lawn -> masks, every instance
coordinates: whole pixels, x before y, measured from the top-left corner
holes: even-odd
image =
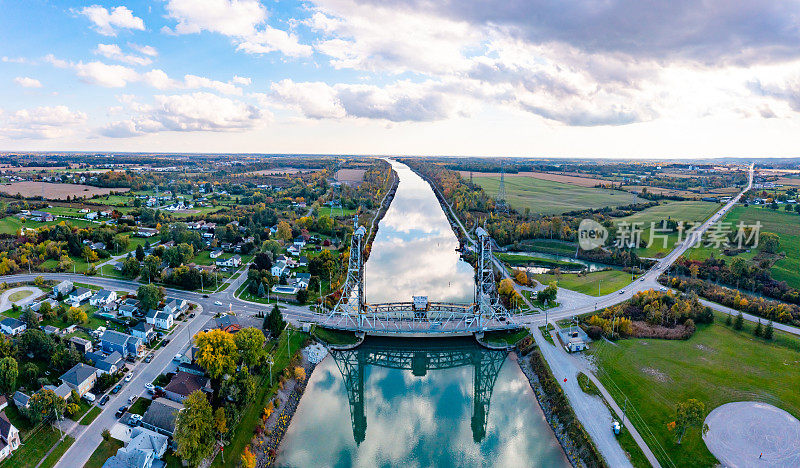
[[[64,439],[59,443],[56,447],[44,460],[40,466],[40,468],[49,468],[54,466],[75,441],[73,437],[69,435],[65,435]]]
[[[23,299],[24,299],[33,294],[32,291],[26,290],[22,290],[24,291],[17,291],[9,295],[8,300],[9,301],[13,303],[14,303]]]
[[[505,177],[506,199],[510,206],[523,213],[527,207],[531,213],[556,214],[570,211],[627,205],[633,202],[633,196],[626,192],[595,188],[523,176]],[[491,196],[497,196],[499,187],[499,175],[479,175],[475,174],[473,181],[477,183]]]
[[[699,325],[696,333],[688,340],[625,339],[613,345],[599,340],[592,345],[592,352],[598,365],[600,379],[618,403],[629,402],[629,416],[655,453],[663,466],[713,466],[717,462],[701,439],[700,428],[689,428],[680,446],[676,443],[675,433],[668,430],[667,425],[675,420],[676,403],[695,397],[706,405],[706,413],[727,402],[755,400],[770,403],[800,417],[800,395],[797,391],[797,384],[800,380],[800,367],[795,365],[800,359],[800,338],[776,331],[773,343],[751,336],[753,325],[747,322],[744,331],[736,331],[724,325],[722,315],[718,314],[714,325]]]
[[[574,256],[577,249],[577,244],[575,243],[557,240],[543,239],[522,240],[514,247],[522,250],[531,251],[559,255]]]
[[[575,271],[582,269],[583,265],[578,263],[555,260],[528,255],[503,253],[497,253],[496,256],[501,260],[512,266],[534,266],[548,268],[558,268]]]
[[[529,335],[529,331],[525,328],[513,330],[494,331],[484,332],[484,341],[488,343],[497,343],[509,345],[514,345],[525,337]]]
[[[329,344],[336,345],[348,345],[353,344],[359,341],[353,332],[344,331],[324,328],[323,327],[315,326],[312,332],[312,335],[321,340]]]
[[[84,466],[84,468],[101,468],[107,459],[115,455],[118,449],[124,446],[122,441],[112,438],[108,440],[103,440],[92,454],[87,462]]]
[[[149,407],[152,402],[150,398],[139,397],[129,409],[128,412],[132,414],[136,414],[143,415]]]
[[[631,275],[620,270],[612,269],[611,270],[597,271],[584,274],[561,274],[559,279],[557,275],[549,274],[542,274],[534,275],[532,277],[543,284],[548,284],[553,281],[556,281],[559,287],[571,290],[593,296],[598,296],[598,285],[601,296],[618,290],[626,286],[631,283]]]
[[[102,410],[100,407],[94,406],[86,414],[79,422],[80,425],[88,426],[101,414]]]
[[[22,441],[22,446],[9,457],[0,464],[4,468],[34,468],[45,455],[60,439],[60,434],[58,430],[47,424],[39,426],[39,429],[26,434]]]

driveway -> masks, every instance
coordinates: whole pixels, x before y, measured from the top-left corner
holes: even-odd
[[[43,293],[42,290],[36,287],[26,286],[21,287],[17,287],[6,291],[0,295],[0,312],[10,309],[14,303],[19,306],[24,306],[31,303]],[[32,293],[24,298],[13,303],[9,299],[12,294],[23,291],[28,291]]]

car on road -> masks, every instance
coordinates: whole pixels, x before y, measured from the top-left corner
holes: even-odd
[[[173,361],[181,361],[182,359],[182,355],[179,353],[174,356]]]
[[[120,418],[128,410],[128,406],[123,406],[119,408],[115,414],[115,417]]]
[[[222,306],[223,305],[221,301],[215,301],[214,304],[218,306]]]
[[[99,400],[99,404],[102,406],[106,404],[109,400],[111,398],[107,395],[105,395]]]
[[[662,287],[659,288],[659,291],[664,292],[668,291],[667,290],[667,288],[662,286]]]
[[[125,377],[124,379],[126,382],[130,382],[132,380],[133,376],[133,372],[129,372]]]
[[[122,388],[122,383],[118,383],[112,390],[111,393],[114,394],[118,393]]]
[[[145,383],[144,385],[145,389],[149,390],[154,390],[155,386],[151,383]]]
[[[209,298],[209,295],[207,294],[203,294],[203,296],[201,297],[205,298]]]
[[[150,354],[144,359],[145,363],[150,363],[152,360],[154,355]]]
[[[643,276],[640,280],[640,282],[644,282],[646,278]]]
[[[623,289],[622,288],[619,292],[619,294],[625,294],[626,291]]]
[[[129,396],[128,403],[131,404],[137,399],[137,396],[135,395]]]
[[[195,317],[195,313],[191,313],[190,315],[189,313],[189,318],[193,318]]]

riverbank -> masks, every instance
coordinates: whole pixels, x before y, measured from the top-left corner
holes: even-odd
[[[370,227],[367,239],[364,245],[364,263],[368,259],[371,251],[372,244],[377,234],[379,224],[385,215],[395,196],[399,183],[399,176],[392,168],[390,172],[392,179],[392,184],[382,200],[381,205],[378,211],[371,221]]]
[[[583,467],[605,467],[606,464],[575,415],[568,401],[538,349],[534,349],[526,356],[518,356],[517,362],[528,380],[531,387],[548,422],[571,464],[576,468]]]

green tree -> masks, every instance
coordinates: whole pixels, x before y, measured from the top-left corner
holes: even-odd
[[[122,263],[122,273],[125,277],[130,279],[134,278],[138,276],[141,270],[140,262],[136,259],[132,257],[126,257]]]
[[[729,326],[732,324],[732,319],[731,314],[727,314],[726,317],[725,324]]]
[[[183,402],[184,409],[178,413],[175,423],[175,428],[173,438],[177,446],[177,454],[192,466],[197,466],[203,460],[213,453],[215,441],[215,420],[212,408],[203,392],[199,390],[189,395]]]
[[[29,400],[29,417],[35,423],[47,420],[53,420],[60,415],[64,413],[66,401],[57,395],[51,389],[42,389],[33,394]]]
[[[305,289],[301,289],[296,293],[296,297],[297,301],[301,304],[305,304],[308,300],[309,296],[309,294],[308,290],[304,288]]]
[[[200,332],[195,337],[195,343],[198,348],[197,359],[197,364],[204,368],[212,379],[218,379],[227,374],[232,374],[236,369],[238,353],[236,344],[232,335],[222,330],[214,329],[207,332]]]
[[[271,312],[265,320],[265,328],[270,331],[271,335],[274,337],[280,336],[279,335],[287,323],[283,320],[282,314],[277,304],[275,304]]]
[[[741,312],[739,312],[734,321],[734,329],[737,330],[742,330],[744,324],[744,320],[743,316]]]
[[[161,269],[161,263],[162,261],[160,257],[153,255],[147,255],[144,260],[144,266],[142,274],[147,276],[148,281],[155,281],[159,276]]]
[[[35,312],[29,307],[25,307],[19,319],[24,322],[28,328],[34,328],[38,327],[38,318]]]
[[[37,365],[31,362],[29,362],[22,365],[21,371],[21,375],[23,383],[30,387],[34,386],[39,376],[39,369]]]
[[[221,440],[224,434],[228,432],[227,423],[227,419],[226,414],[224,408],[220,407],[214,412],[214,423],[215,429]]]
[[[772,319],[770,320],[766,326],[764,330],[763,337],[766,340],[772,340],[774,332]]]
[[[6,394],[10,393],[16,389],[16,385],[19,374],[18,364],[15,358],[9,357],[0,359],[0,392]]]
[[[760,232],[759,242],[761,246],[761,250],[768,253],[777,253],[780,247],[780,240],[778,235],[774,233],[768,232]]]
[[[156,309],[164,297],[165,294],[163,288],[157,286],[153,284],[147,284],[139,287],[137,291],[137,297],[140,302],[143,310]]]
[[[34,358],[41,359],[48,359],[54,351],[55,345],[52,339],[41,330],[37,329],[28,329],[21,334],[17,341],[20,352],[23,356],[29,353],[33,354]]]
[[[677,442],[680,446],[683,437],[687,428],[691,426],[697,426],[702,423],[705,415],[705,405],[700,401],[696,399],[689,399],[685,402],[678,403],[676,410],[676,426],[680,434]]]
[[[754,336],[759,337],[761,337],[763,332],[762,325],[760,318],[759,318],[756,326],[753,332]]]
[[[252,327],[246,327],[233,335],[235,344],[239,352],[242,362],[252,369],[261,363],[266,353],[264,346],[266,340],[262,331]]]
[[[140,262],[144,260],[145,256],[144,248],[140,245],[142,244],[138,245],[135,252],[135,256],[136,260]]]

